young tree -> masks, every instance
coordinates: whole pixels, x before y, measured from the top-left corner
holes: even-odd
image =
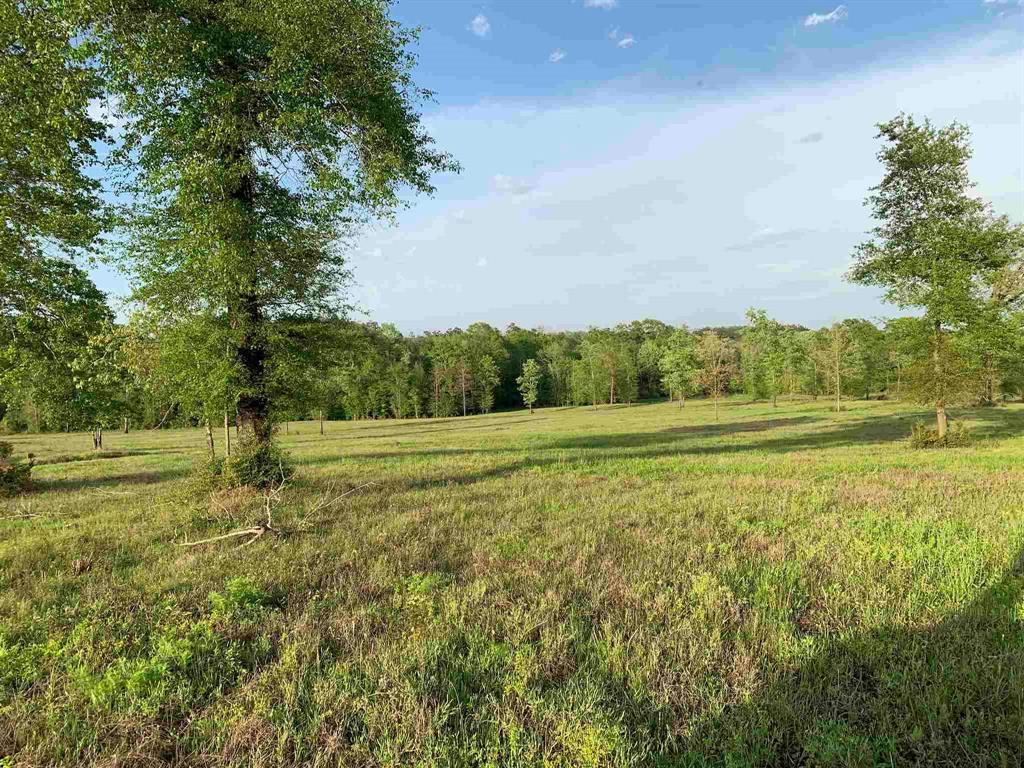
[[[568,405],[572,399],[572,372],[573,360],[568,341],[563,338],[554,338],[543,346],[538,354],[546,369],[546,380],[550,385],[550,399],[552,404],[562,406]]]
[[[714,400],[715,420],[719,421],[719,400],[726,391],[737,371],[735,362],[736,352],[734,344],[713,331],[706,331],[699,336],[696,346],[696,355],[701,367],[698,373],[698,381],[703,388]]]
[[[931,372],[930,384],[917,392],[928,397],[935,408],[938,436],[944,438],[947,428],[946,406],[958,396],[959,373],[953,369],[959,362],[947,334],[972,322],[983,299],[983,290],[1018,257],[1023,232],[1019,226],[1011,226],[1005,217],[995,218],[986,202],[969,194],[971,187],[967,165],[971,155],[967,126],[955,123],[941,129],[903,114],[879,126],[879,136],[885,143],[878,156],[886,172],[867,200],[878,223],[871,239],[858,247],[849,278],[858,283],[884,287],[886,298],[901,307],[921,307],[930,329],[929,347]]]
[[[662,381],[671,398],[678,393],[680,408],[684,407],[686,396],[694,391],[699,371],[699,365],[695,348],[694,338],[686,327],[675,329],[664,343],[658,366],[662,376]]]
[[[495,401],[495,390],[500,380],[500,374],[498,366],[491,355],[485,354],[474,361],[472,376],[472,395],[475,406],[481,413],[488,413],[493,409]]]
[[[787,331],[781,323],[767,316],[764,310],[750,309],[746,314],[748,325],[743,334],[743,365],[744,377],[748,383],[748,391],[755,397],[763,397],[772,399],[773,407],[777,407],[777,397],[782,391],[786,366],[786,343]]]
[[[125,232],[122,258],[137,287],[134,298],[168,317],[185,317],[203,311],[224,312],[228,320],[230,351],[239,372],[238,410],[242,441],[252,441],[256,452],[269,448],[271,437],[269,324],[286,314],[329,315],[338,309],[338,292],[347,277],[340,241],[359,220],[390,213],[400,202],[403,189],[430,193],[430,173],[455,167],[447,155],[435,151],[421,124],[416,105],[430,95],[412,84],[413,57],[406,50],[416,35],[388,18],[388,4],[371,0],[266,0],[257,4],[242,0],[83,0],[90,39],[98,45],[107,91],[123,118],[123,139],[111,156],[121,182],[116,190],[134,195],[134,211]]]
[[[812,350],[812,355],[818,363],[818,369],[822,372],[826,385],[826,391],[835,395],[835,411],[840,412],[842,408],[842,397],[844,382],[852,376],[855,369],[851,356],[854,349],[850,335],[849,327],[845,323],[837,322],[816,333]]]
[[[534,404],[537,400],[542,373],[541,367],[536,360],[531,358],[524,362],[521,375],[516,379],[518,388],[524,403],[529,409],[533,414]]]

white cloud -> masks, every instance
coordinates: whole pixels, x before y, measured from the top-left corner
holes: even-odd
[[[597,8],[607,10],[617,7],[618,3],[618,0],[584,0],[584,7],[591,8]]]
[[[482,256],[477,259],[476,266],[479,268],[483,268],[487,266],[488,262],[486,258]]]
[[[564,51],[560,49],[556,49],[550,54],[548,58],[549,62],[553,63],[557,63],[564,59],[566,55]]]
[[[813,13],[805,18],[803,23],[805,27],[812,27],[824,23],[830,23],[837,22],[847,17],[848,13],[845,5],[839,5],[833,10],[826,14]]]
[[[608,33],[608,38],[615,41],[618,37],[620,32],[620,27],[613,27]]]
[[[624,37],[617,42],[618,47],[622,48],[626,48],[630,47],[635,43],[635,39],[632,35],[627,33]]]
[[[532,191],[534,187],[526,181],[501,174],[498,174],[493,177],[492,182],[495,189],[500,192],[516,195],[524,195]]]
[[[486,16],[482,14],[477,14],[472,20],[467,27],[469,31],[481,38],[485,37],[490,33],[491,27],[490,23]]]

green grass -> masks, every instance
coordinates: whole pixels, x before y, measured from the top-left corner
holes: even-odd
[[[1024,748],[1024,616],[1024,406],[963,412],[977,439],[965,450],[910,450],[907,439],[914,421],[928,414],[881,402],[853,402],[838,416],[822,401],[760,405],[732,399],[716,425],[706,402],[543,410],[456,419],[330,423],[323,438],[314,423],[293,424],[282,440],[299,467],[272,516],[284,535],[178,547],[266,519],[262,499],[237,492],[206,500],[188,495],[190,466],[204,454],[199,430],[104,435],[111,455],[89,461],[89,435],[14,436],[17,453],[36,452],[35,493],[0,503],[0,751],[0,765],[619,766],[1019,766]]]

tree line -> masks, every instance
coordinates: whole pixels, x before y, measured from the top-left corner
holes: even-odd
[[[879,325],[866,319],[848,319],[817,330],[783,323],[753,308],[743,326],[691,329],[651,319],[583,331],[557,331],[510,326],[502,331],[484,322],[446,331],[404,336],[394,326],[343,320],[278,322],[274,326],[275,363],[268,372],[274,421],[443,417],[463,416],[526,406],[591,406],[669,398],[684,408],[688,397],[701,396],[715,400],[735,392],[776,404],[780,398],[828,398],[838,410],[847,398],[882,398],[927,403],[934,383],[929,321],[922,317],[898,317]],[[239,380],[234,377],[216,322],[154,327],[143,315],[123,325],[98,312],[93,329],[84,328],[77,352],[68,356],[65,365],[26,370],[5,393],[2,427],[9,431],[144,428],[236,424]],[[991,324],[950,334],[948,356],[956,355],[959,381],[952,402],[992,405],[1007,399],[1024,399],[1024,313],[1016,311]]]

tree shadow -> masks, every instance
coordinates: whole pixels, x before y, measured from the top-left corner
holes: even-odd
[[[663,764],[713,764],[781,766],[838,765],[1000,766],[1021,764],[1024,747],[1024,623],[1018,618],[1024,590],[1024,549],[998,581],[983,590],[960,610],[933,626],[917,629],[892,624],[849,639],[826,643],[821,651],[798,666],[779,668],[773,681],[744,703],[731,707],[699,729],[701,743],[669,752]],[[665,713],[649,712],[647,727],[657,731],[666,722]]]
[[[183,477],[188,474],[188,468],[168,468],[157,471],[147,471],[131,473],[123,473],[93,478],[33,478],[33,492],[58,491],[73,492],[97,488],[105,488],[111,486],[119,486],[152,485]]]

